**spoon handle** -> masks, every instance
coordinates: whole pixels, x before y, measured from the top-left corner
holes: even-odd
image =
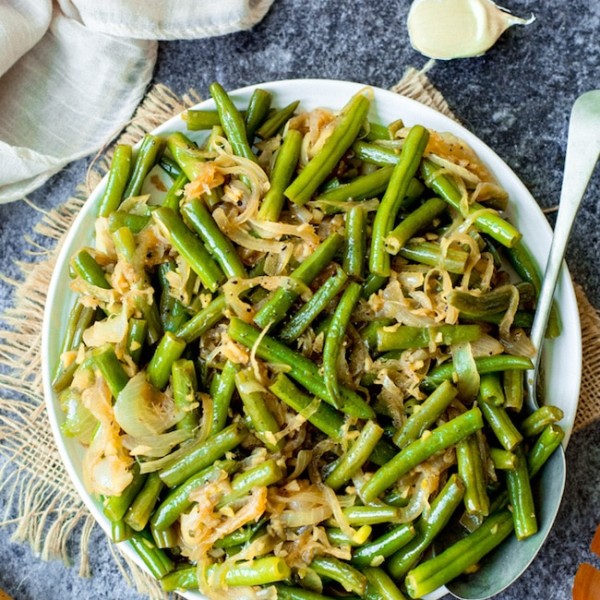
[[[531,333],[531,340],[537,351],[534,360],[533,378],[530,382],[530,389],[534,389],[541,355],[541,350],[554,293],[572,226],[600,153],[600,89],[582,94],[574,103],[570,120],[563,182],[558,213],[551,246]]]

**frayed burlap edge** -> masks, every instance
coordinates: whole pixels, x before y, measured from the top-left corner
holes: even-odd
[[[98,154],[88,172],[85,183],[78,187],[75,196],[59,207],[45,214],[34,230],[45,237],[50,248],[33,242],[31,252],[38,260],[18,262],[21,273],[19,280],[9,282],[14,285],[14,308],[9,309],[0,320],[0,385],[7,398],[0,398],[0,452],[6,460],[0,472],[0,491],[8,500],[4,518],[0,524],[16,526],[12,539],[30,544],[35,553],[46,560],[58,557],[68,563],[67,543],[75,535],[79,535],[78,546],[81,575],[89,575],[88,545],[94,522],[75,490],[62,464],[51,433],[45,409],[41,379],[41,331],[46,295],[57,255],[66,233],[90,192],[96,186],[108,167],[112,150],[104,148]],[[582,390],[575,430],[581,429],[599,417],[596,402],[600,381],[600,318],[580,288],[576,287],[582,326],[584,353]],[[147,132],[199,100],[194,90],[181,99],[163,85],[152,88],[120,139],[119,143],[135,143]],[[456,118],[441,94],[425,76],[428,65],[422,70],[408,69],[402,79],[392,90],[426,104],[451,117]],[[166,597],[155,580],[147,575],[113,546],[110,546],[117,564],[127,582],[149,597],[158,599]]]

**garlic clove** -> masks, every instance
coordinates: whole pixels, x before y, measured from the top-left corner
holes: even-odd
[[[528,19],[519,18],[502,9],[490,0],[415,0],[409,12],[407,25],[411,43],[416,50],[430,58],[446,60],[481,55],[494,45],[505,30],[514,25],[528,25],[536,19],[533,15]]]

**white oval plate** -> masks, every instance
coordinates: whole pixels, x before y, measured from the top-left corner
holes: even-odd
[[[74,295],[69,288],[69,259],[80,247],[92,244],[96,206],[106,184],[106,176],[92,193],[74,222],[59,253],[48,293],[42,335],[43,383],[50,422],[59,451],[68,472],[79,494],[97,521],[108,534],[111,526],[103,513],[100,503],[94,500],[84,487],[82,473],[83,448],[77,441],[63,436],[60,427],[64,420],[57,396],[51,388],[52,372],[59,359],[61,344]],[[508,213],[521,231],[528,246],[540,265],[544,265],[549,251],[552,233],[545,217],[534,199],[520,180],[498,155],[474,135],[453,120],[418,102],[383,89],[373,88],[375,98],[369,118],[384,124],[400,118],[408,125],[419,123],[434,130],[451,132],[469,144],[509,194],[511,207]],[[565,448],[571,433],[577,407],[581,374],[581,341],[578,311],[573,287],[568,271],[564,269],[558,284],[556,295],[563,323],[562,335],[556,340],[545,344],[545,388],[547,392],[547,402],[560,407],[566,413],[561,425],[566,429]],[[352,95],[365,86],[351,82],[311,79],[280,81],[251,86],[232,92],[231,96],[238,106],[245,107],[254,89],[258,86],[273,93],[275,106],[282,107],[297,99],[301,100],[300,110],[311,110],[319,106],[339,110]],[[152,132],[158,134],[176,131],[186,132],[185,123],[178,114]],[[122,546],[126,554],[139,563],[139,559],[125,542]],[[213,101],[208,100],[199,104],[194,108],[215,109]],[[443,588],[427,596],[429,600],[441,597],[447,590]],[[204,597],[197,593],[187,593],[186,598],[199,599]],[[200,139],[206,134],[189,132],[191,138]]]

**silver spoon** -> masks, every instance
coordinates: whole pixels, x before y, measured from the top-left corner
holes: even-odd
[[[539,375],[543,341],[555,289],[562,265],[567,243],[575,217],[600,154],[600,89],[582,94],[573,105],[570,121],[563,182],[557,219],[531,334],[531,339],[537,351],[533,360],[534,366],[527,379],[527,393],[526,410],[532,412],[538,408],[537,397],[537,380]],[[564,450],[561,446],[546,464],[539,477],[534,490],[537,497],[539,532],[519,543],[513,535],[489,557],[481,570],[467,579],[458,580],[447,585],[448,590],[455,596],[464,600],[484,600],[497,594],[510,585],[518,578],[534,559],[550,531],[559,509],[566,481],[566,466]]]

